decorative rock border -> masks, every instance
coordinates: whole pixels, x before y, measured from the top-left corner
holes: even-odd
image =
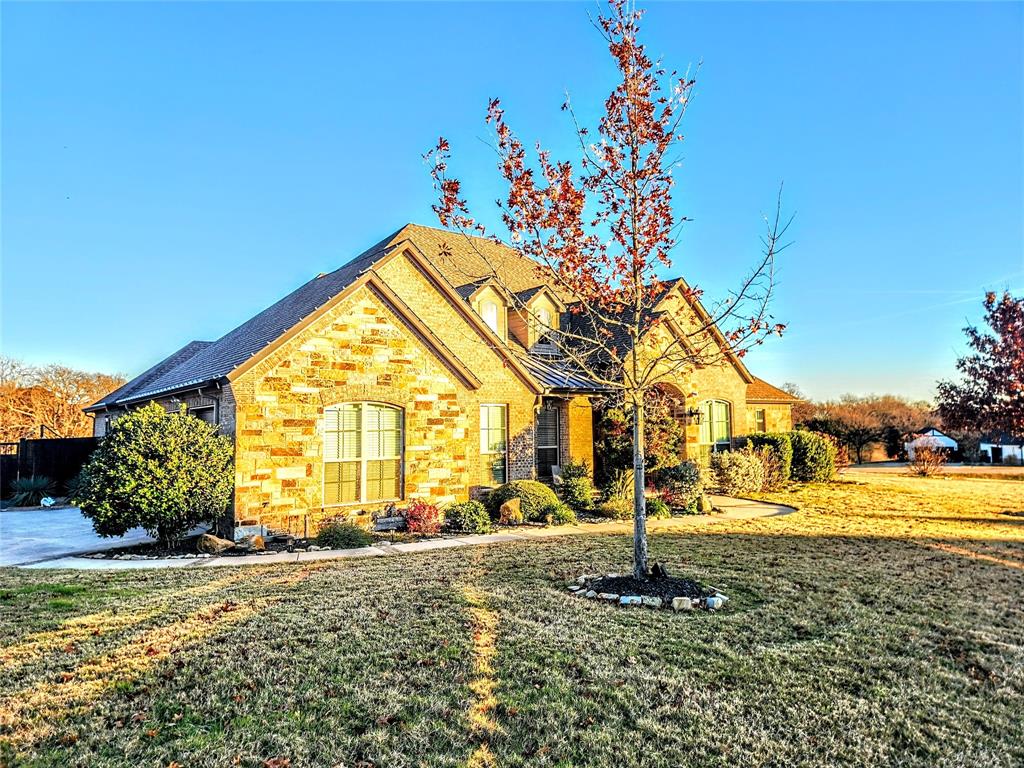
[[[611,573],[603,575],[581,575],[575,582],[571,582],[567,587],[570,594],[592,600],[599,600],[625,607],[635,606],[658,609],[663,608],[677,612],[701,609],[711,611],[721,610],[730,598],[715,589],[713,595],[699,598],[675,597],[667,604],[660,596],[622,595],[605,592],[598,592],[591,586],[597,581],[604,578],[617,578],[623,574]]]

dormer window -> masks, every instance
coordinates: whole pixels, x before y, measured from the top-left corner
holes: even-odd
[[[541,306],[537,312],[537,318],[541,326],[540,333],[543,334],[545,329],[551,329],[552,315],[551,310],[545,306]]]
[[[497,334],[501,334],[501,328],[499,320],[499,308],[497,302],[490,300],[485,300],[482,306],[482,317],[487,326]]]

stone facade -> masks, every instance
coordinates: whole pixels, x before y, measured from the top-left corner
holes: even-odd
[[[375,511],[384,503],[323,506],[324,408],[346,402],[378,402],[400,407],[404,416],[403,503],[422,498],[441,505],[470,497],[479,489],[484,472],[480,454],[480,405],[505,404],[508,413],[509,479],[533,477],[533,419],[536,394],[502,366],[500,358],[435,291],[422,284],[423,277],[402,258],[387,264],[387,285],[448,344],[446,349],[480,378],[479,387],[469,387],[409,325],[406,315],[364,286],[234,380],[234,394],[237,404],[235,521],[241,527],[257,525],[311,533],[323,518]]]
[[[756,416],[756,411],[764,409],[765,414],[765,432],[783,432],[792,430],[792,408],[789,404],[749,402],[747,406],[747,417],[748,433],[754,431],[757,423]]]

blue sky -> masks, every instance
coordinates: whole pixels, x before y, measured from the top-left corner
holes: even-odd
[[[528,143],[538,138],[557,153],[571,149],[572,136],[559,106],[567,89],[579,109],[592,114],[614,83],[610,60],[587,16],[594,4],[393,4],[3,3],[2,16],[2,352],[35,363],[56,361],[89,369],[136,373],[192,339],[214,339],[317,273],[330,270],[409,220],[433,225],[431,183],[419,156],[443,133],[451,139],[458,173],[485,219],[499,193],[482,118],[488,97],[502,97],[510,123]],[[983,290],[1024,286],[1024,4],[996,3],[651,4],[645,26],[649,49],[677,69],[702,61],[697,93],[686,119],[685,160],[675,198],[677,213],[691,217],[673,268],[714,297],[732,286],[757,256],[762,214],[771,211],[779,183],[785,181],[785,205],[797,215],[781,265],[775,313],[791,330],[748,358],[755,372],[776,383],[796,380],[811,397],[885,391],[927,398],[937,377],[952,375],[965,321],[978,319]]]

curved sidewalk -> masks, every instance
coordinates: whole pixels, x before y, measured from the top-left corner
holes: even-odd
[[[572,535],[627,533],[632,532],[632,520],[589,523],[545,528],[520,528],[513,532],[436,539],[396,544],[381,542],[372,546],[354,549],[307,552],[278,552],[269,554],[202,558],[135,560],[108,560],[85,557],[63,557],[18,567],[33,569],[121,570],[153,568],[199,568],[305,562],[319,560],[388,556],[453,548]],[[789,514],[797,510],[785,505],[721,496],[711,496],[714,507],[723,511],[707,515],[695,515],[648,521],[648,530],[653,533],[690,529],[726,520],[740,520]]]

